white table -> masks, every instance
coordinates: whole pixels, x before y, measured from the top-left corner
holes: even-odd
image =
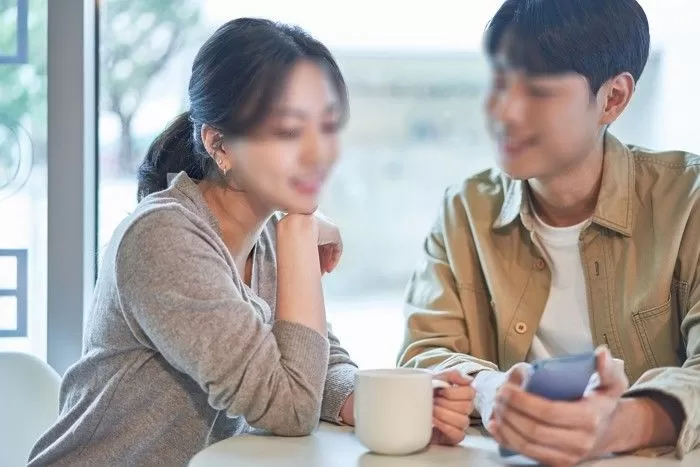
[[[190,467],[248,466],[263,467],[287,466],[292,467],[419,467],[426,466],[492,467],[510,465],[533,465],[532,461],[519,457],[504,462],[499,456],[497,444],[493,439],[479,435],[479,430],[472,429],[459,447],[432,446],[417,454],[399,457],[382,456],[369,453],[354,436],[351,428],[335,426],[323,423],[312,436],[300,438],[288,438],[269,436],[246,436],[234,437],[215,444],[198,453],[190,462]],[[687,456],[682,462],[671,458],[618,457],[587,463],[588,467],[700,467],[700,449]]]

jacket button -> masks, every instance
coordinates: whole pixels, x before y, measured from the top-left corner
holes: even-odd
[[[536,270],[540,270],[544,269],[545,265],[545,263],[543,259],[541,258],[537,258],[534,264],[534,266]]]
[[[523,322],[519,322],[515,325],[515,329],[516,333],[521,334],[523,334],[527,332],[527,324]]]

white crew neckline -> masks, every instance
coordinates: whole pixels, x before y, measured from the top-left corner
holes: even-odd
[[[570,246],[578,244],[580,237],[582,231],[590,221],[590,217],[579,223],[571,226],[559,227],[552,226],[543,221],[537,213],[531,202],[530,209],[534,220],[536,232],[546,244],[553,246]]]

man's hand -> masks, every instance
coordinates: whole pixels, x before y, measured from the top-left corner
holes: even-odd
[[[494,413],[487,429],[501,445],[545,464],[568,466],[606,454],[605,448],[609,443],[611,420],[629,383],[621,367],[616,365],[607,348],[600,348],[596,350],[599,385],[588,392],[580,401],[572,402],[551,401],[526,392],[522,387],[527,374],[522,368],[509,372],[509,379],[498,391],[494,405]]]
[[[471,384],[473,378],[462,376],[458,370],[449,370],[438,374],[434,378],[450,383],[452,387],[435,390],[433,417],[433,435],[430,443],[444,445],[457,445],[465,438],[465,431],[469,424],[469,416],[473,410],[475,392]]]
[[[526,375],[529,371],[531,365],[527,363],[520,363],[515,365],[506,373],[498,371],[488,370],[484,370],[477,373],[474,377],[473,386],[476,392],[474,404],[475,408],[478,412],[484,427],[488,429],[488,423],[492,418],[494,402],[499,389],[511,376],[514,371],[521,371]]]

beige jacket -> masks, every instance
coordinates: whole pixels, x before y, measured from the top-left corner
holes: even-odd
[[[681,152],[656,153],[624,145],[609,134],[606,138],[602,185],[594,215],[581,234],[580,249],[586,277],[591,331],[595,345],[607,344],[614,357],[624,360],[628,377],[634,382],[629,393],[652,389],[677,397],[687,414],[677,446],[679,455],[700,446],[700,158]],[[490,170],[468,179],[463,185],[448,189],[437,222],[425,241],[422,261],[409,282],[406,299],[407,329],[399,364],[406,366],[444,368],[458,367],[468,374],[487,368],[504,370],[526,358],[548,297],[551,276],[549,261],[533,230],[533,219],[523,182],[513,180],[499,171]]]

